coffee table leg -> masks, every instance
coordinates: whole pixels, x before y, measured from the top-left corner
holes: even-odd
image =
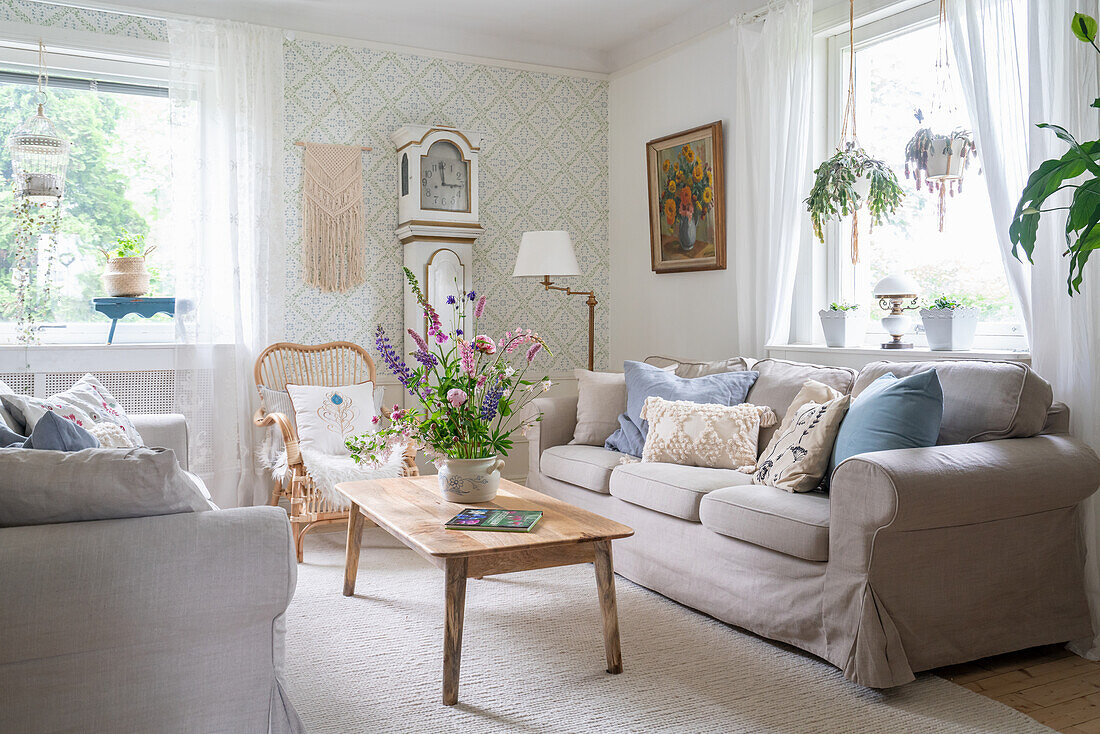
[[[458,690],[466,583],[467,558],[446,559],[445,572],[446,576],[445,601],[446,610],[444,647],[443,700],[444,705],[456,705],[458,698]]]
[[[595,553],[594,564],[600,604],[603,620],[603,632],[608,673],[617,674],[622,672],[622,664],[611,546],[610,541],[596,541],[594,545]]]
[[[364,518],[359,505],[352,504],[349,513],[346,546],[346,555],[343,594],[345,596],[352,596],[355,590]]]

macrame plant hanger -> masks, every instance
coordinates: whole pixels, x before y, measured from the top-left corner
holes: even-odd
[[[859,148],[856,119],[855,57],[854,30],[854,0],[849,0],[849,69],[848,90],[844,113],[838,150],[842,149],[850,143],[855,147]],[[858,206],[852,211],[851,242],[851,261],[854,265],[859,263],[858,216]],[[849,128],[851,133],[849,138]]]

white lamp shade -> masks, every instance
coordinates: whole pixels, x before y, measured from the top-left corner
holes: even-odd
[[[875,285],[873,293],[876,298],[894,296],[917,296],[919,291],[919,285],[911,278],[905,275],[890,275],[883,278]]]
[[[573,276],[581,275],[570,236],[567,231],[534,231],[523,233],[512,277]]]

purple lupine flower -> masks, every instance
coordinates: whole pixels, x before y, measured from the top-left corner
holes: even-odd
[[[414,375],[405,362],[399,358],[384,331],[383,327],[379,325],[376,330],[376,347],[386,365],[404,387],[414,394]]]
[[[476,305],[473,313],[475,318],[479,318],[482,316],[487,300],[487,296],[481,296]]]
[[[535,342],[528,350],[526,356],[526,360],[528,363],[532,362],[535,357],[542,347],[542,342]]]
[[[489,421],[493,420],[496,416],[505,387],[504,380],[498,380],[490,390],[486,394],[480,408],[480,416],[482,420]]]
[[[424,350],[418,350],[412,354],[416,360],[427,369],[431,369],[437,366],[438,360],[436,356],[429,352]]]

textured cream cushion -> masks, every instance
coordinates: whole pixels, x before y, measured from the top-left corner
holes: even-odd
[[[758,438],[761,426],[773,426],[777,419],[771,408],[743,403],[735,405],[704,404],[687,401],[670,401],[652,395],[646,399],[640,415],[648,424],[649,428],[641,458],[643,462],[661,462],[704,467],[732,469],[754,464],[756,455]]]
[[[374,384],[368,381],[357,385],[336,387],[296,385],[286,385],[294,409],[300,447],[304,450],[311,450],[321,454],[336,455],[351,455],[344,442],[349,438],[378,430],[378,425],[371,420],[379,413],[374,403]]]
[[[851,400],[847,394],[824,403],[808,402],[797,409],[791,421],[785,428],[778,431],[766,451],[761,455],[752,479],[753,484],[769,485],[793,492],[808,492],[818,487],[826,473],[838,430]]]
[[[575,369],[574,373],[578,383],[577,421],[571,444],[576,444],[602,447],[609,436],[619,428],[618,416],[626,412],[627,394],[624,373],[595,372],[582,369]]]
[[[823,383],[813,380],[807,380],[792,401],[777,429],[773,434],[769,442],[760,455],[771,454],[780,437],[796,418],[801,408],[808,403],[812,402],[822,404],[842,396],[842,393]]]

